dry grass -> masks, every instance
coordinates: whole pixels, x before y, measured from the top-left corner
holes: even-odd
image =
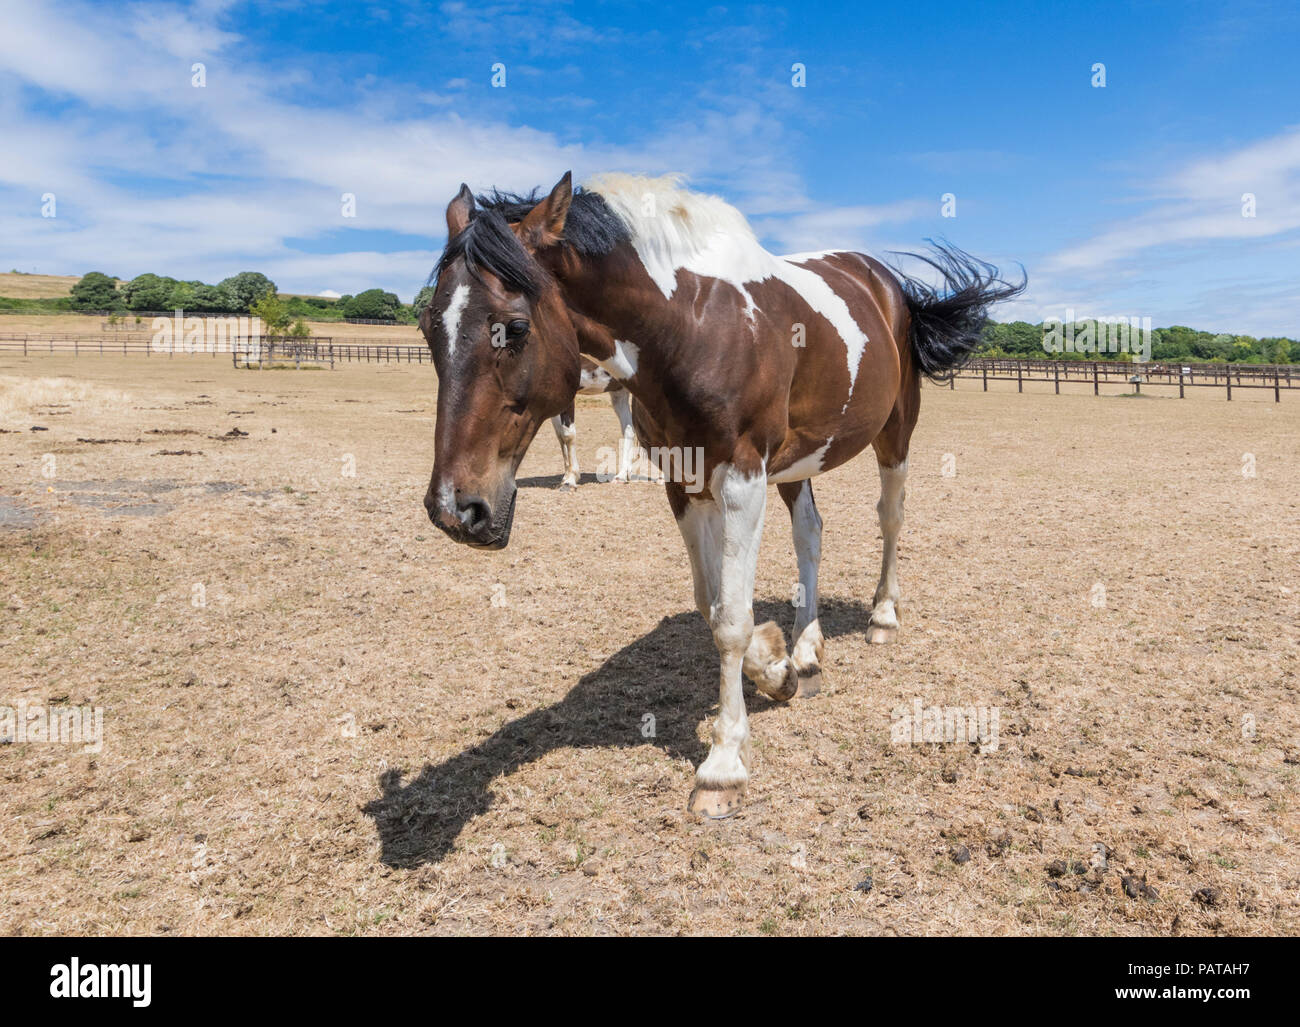
[[[74,415],[79,418],[101,416],[112,410],[120,414],[130,412],[135,401],[127,392],[101,384],[65,377],[29,377],[14,375],[0,375],[0,424],[50,416]]]
[[[80,276],[62,276],[5,272],[0,274],[0,296],[18,299],[32,299],[65,297],[70,295],[72,287],[80,280]]]
[[[106,340],[119,338],[118,332],[104,327],[104,317],[73,314],[41,315],[17,314],[0,314],[0,336],[15,334],[77,334],[85,338],[97,338],[102,335]],[[313,336],[346,340],[377,340],[394,345],[423,345],[424,341],[417,327],[355,324],[340,322],[310,321]],[[138,331],[148,334],[152,332],[152,319],[146,317],[138,327]],[[123,323],[134,331],[133,314],[123,314]]]
[[[0,702],[102,705],[107,735],[101,754],[42,744],[0,746],[0,930],[9,933],[667,933],[1296,934],[1300,925],[1297,830],[1299,406],[1195,397],[1185,401],[928,390],[914,446],[902,556],[904,630],[896,647],[868,647],[862,635],[879,560],[874,467],[863,458],[817,481],[826,530],[822,583],[828,689],[819,697],[780,707],[749,693],[756,770],[745,810],[729,823],[695,824],[683,809],[716,700],[713,644],[693,608],[686,557],[659,488],[595,484],[557,494],[558,448],[545,431],[525,463],[513,543],[498,555],[456,548],[431,528],[420,505],[431,462],[434,379],[429,367],[362,365],[331,372],[234,371],[225,361],[0,357],[0,374],[39,381],[45,407],[6,405],[0,433],[0,562],[4,567]],[[962,744],[890,744],[890,710],[917,697],[927,704],[999,707],[1001,746],[985,756]],[[793,558],[786,515],[773,489],[757,589],[759,614],[789,622]],[[583,399],[578,421],[584,467],[617,431],[607,403]],[[54,400],[48,382],[75,375],[85,392]],[[1129,898],[1120,881],[1142,877],[1159,895]],[[1242,453],[1255,455],[1256,478],[1242,477]],[[941,476],[943,454],[955,456],[956,477]],[[130,397],[88,408],[97,394]]]

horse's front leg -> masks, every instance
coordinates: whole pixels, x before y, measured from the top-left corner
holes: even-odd
[[[561,483],[559,487],[561,491],[568,491],[576,488],[579,480],[579,470],[577,456],[575,413],[575,407],[571,404],[566,412],[552,418],[552,423],[559,441],[565,469]]]
[[[707,617],[719,655],[719,712],[713,728],[710,753],[698,769],[688,809],[711,819],[729,816],[739,808],[749,777],[749,731],[741,675],[754,632],[752,601],[755,572],[766,502],[766,476],[760,460],[755,470],[747,472],[730,464],[718,467],[711,480],[713,497],[706,500],[690,500],[675,484],[674,510],[691,558],[696,581],[696,603]]]

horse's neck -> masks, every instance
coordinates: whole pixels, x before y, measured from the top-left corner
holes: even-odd
[[[672,315],[668,301],[657,288],[645,289],[648,280],[643,266],[630,246],[622,246],[607,255],[569,266],[556,275],[578,337],[580,352],[608,368],[635,337],[637,347],[641,350],[661,334],[653,329],[657,322],[671,323]]]

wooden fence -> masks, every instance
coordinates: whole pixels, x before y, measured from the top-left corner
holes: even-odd
[[[985,392],[990,381],[1016,381],[1018,392],[1023,392],[1026,382],[1051,382],[1057,395],[1062,383],[1092,383],[1093,395],[1099,395],[1102,384],[1116,383],[1130,386],[1135,394],[1141,394],[1143,384],[1177,387],[1179,398],[1185,398],[1188,388],[1223,388],[1229,401],[1234,389],[1271,389],[1276,403],[1280,401],[1282,389],[1300,388],[1300,365],[1209,364],[1205,363],[1125,363],[1110,361],[1060,361],[999,358],[971,360],[948,384],[955,389],[957,379],[981,381]]]
[[[297,368],[305,364],[335,366],[340,363],[431,363],[427,347],[417,344],[397,344],[382,339],[317,337],[306,340],[280,339],[269,340],[231,339],[218,346],[187,345],[179,339],[171,346],[154,346],[152,334],[117,332],[99,335],[55,334],[0,334],[0,352],[21,352],[24,356],[60,353],[79,355],[142,355],[154,357],[230,355],[234,366],[265,366],[292,361]],[[981,382],[985,392],[991,382],[1016,382],[1018,392],[1024,392],[1026,383],[1051,384],[1058,395],[1062,384],[1091,384],[1094,395],[1100,395],[1102,385],[1122,385],[1140,394],[1144,385],[1176,387],[1181,399],[1193,388],[1223,389],[1228,400],[1237,389],[1270,389],[1279,403],[1282,391],[1300,388],[1300,365],[1207,364],[1203,363],[1123,363],[1116,361],[1061,361],[1000,358],[971,360],[948,385],[955,390],[957,380]]]
[[[243,338],[188,344],[182,339],[169,344],[155,344],[152,333],[118,333],[93,335],[45,333],[0,334],[0,353],[20,353],[24,356],[37,356],[45,354],[71,354],[75,356],[140,356],[168,358],[178,356],[229,356],[236,365],[267,365],[279,360],[334,365],[339,362],[432,362],[424,345],[395,344],[383,339],[358,337],[344,341],[331,337],[319,337],[306,340],[282,339],[260,340]]]

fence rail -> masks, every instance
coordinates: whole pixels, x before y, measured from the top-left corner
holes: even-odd
[[[237,338],[223,341],[221,345],[186,344],[182,339],[166,346],[155,345],[152,334],[117,332],[99,335],[35,333],[29,334],[0,334],[0,353],[21,352],[24,356],[60,353],[79,355],[144,355],[153,357],[230,355],[234,366],[268,366],[280,361],[335,366],[340,363],[431,363],[427,347],[370,338],[315,337],[307,340],[280,339],[262,340]],[[1180,399],[1192,388],[1223,388],[1229,401],[1236,389],[1270,389],[1279,403],[1282,391],[1300,388],[1300,365],[1207,364],[1203,363],[1122,363],[1115,361],[1067,361],[993,358],[971,360],[949,383],[955,389],[957,380],[981,382],[985,392],[991,382],[1017,382],[1017,392],[1023,392],[1026,383],[1051,383],[1058,395],[1062,384],[1092,384],[1096,396],[1104,383],[1128,385],[1140,395],[1143,385],[1177,387]]]
[[[381,339],[356,337],[344,340],[336,337],[318,337],[303,341],[277,338],[270,340],[236,338],[207,343],[201,340],[189,345],[182,338],[167,344],[156,344],[151,333],[134,334],[118,333],[99,335],[33,333],[29,334],[0,334],[0,353],[20,353],[25,356],[52,354],[167,357],[182,356],[231,356],[235,363],[257,363],[260,354],[263,365],[278,359],[334,364],[338,362],[430,362],[427,348],[422,345],[397,344]]]
[[[969,361],[949,384],[955,389],[956,379],[981,381],[986,392],[990,381],[1016,381],[1019,392],[1023,392],[1025,382],[1053,382],[1055,394],[1060,394],[1061,383],[1092,383],[1094,395],[1100,395],[1101,384],[1116,383],[1131,385],[1135,393],[1140,394],[1142,385],[1178,386],[1179,398],[1185,398],[1187,388],[1223,388],[1229,401],[1234,389],[1271,389],[1276,403],[1280,401],[1282,389],[1300,388],[1300,365],[1263,365],[1184,363],[1125,363],[1106,361],[1064,361],[991,358]]]

